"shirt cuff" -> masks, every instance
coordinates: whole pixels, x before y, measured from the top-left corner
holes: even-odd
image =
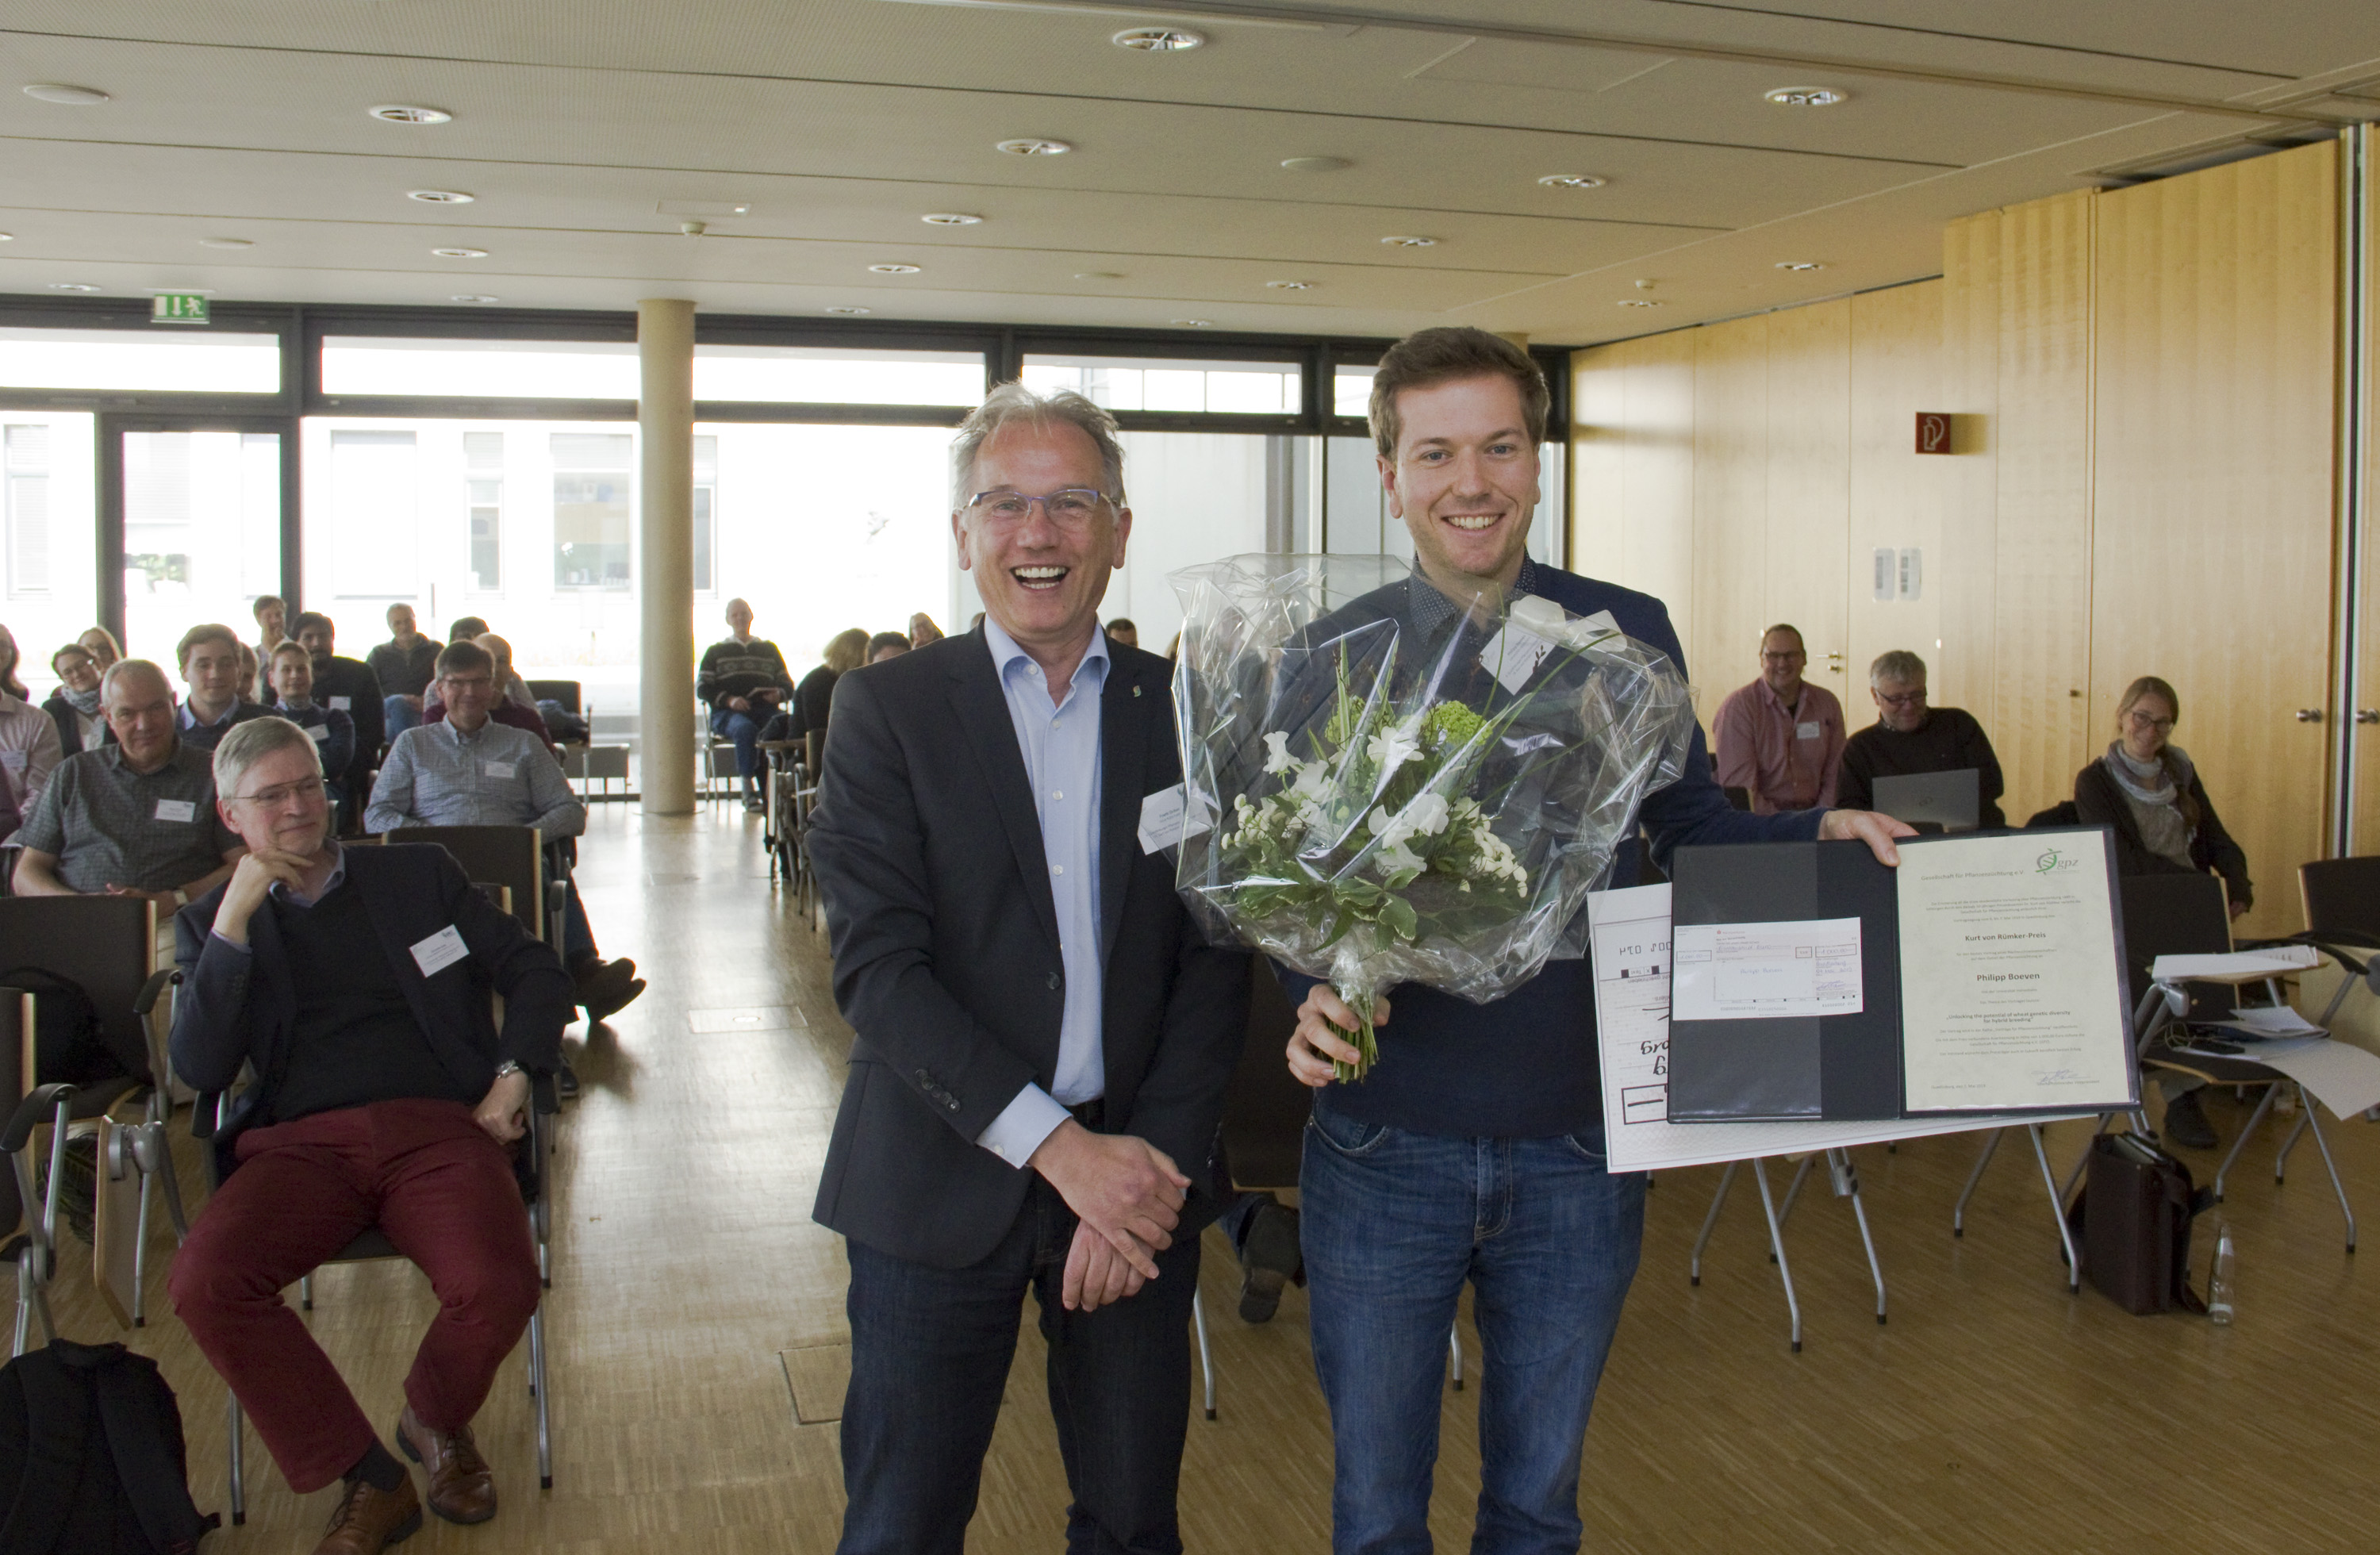
[[[1023,1168],[1048,1136],[1071,1117],[1071,1113],[1038,1086],[1029,1084],[1017,1094],[996,1119],[977,1138],[975,1142],[1014,1168]]]
[[[220,932],[211,929],[209,935],[209,943],[219,945],[231,952],[242,956],[249,956],[252,954],[252,946],[230,941]]]

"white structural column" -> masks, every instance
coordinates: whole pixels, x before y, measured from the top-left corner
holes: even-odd
[[[694,810],[696,765],[692,584],[692,378],[695,304],[687,300],[649,299],[638,302],[640,493],[638,565],[641,591],[640,698],[641,805],[647,815],[690,815]]]

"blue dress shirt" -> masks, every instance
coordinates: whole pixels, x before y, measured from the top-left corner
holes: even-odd
[[[1101,770],[1101,698],[1110,659],[1104,632],[1096,630],[1062,702],[1054,704],[1041,667],[989,616],[984,630],[1033,792],[1061,942],[1064,999],[1053,1091],[1028,1084],[976,1141],[1014,1166],[1022,1168],[1047,1136],[1067,1119],[1067,1108],[1098,1099],[1105,1093],[1102,1031],[1103,959],[1099,943],[1099,828]]]

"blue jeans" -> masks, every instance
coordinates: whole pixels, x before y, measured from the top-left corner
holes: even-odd
[[[1061,1303],[1061,1280],[1077,1220],[1053,1188],[1037,1176],[1014,1223],[990,1257],[964,1270],[935,1269],[848,1242],[853,1369],[840,1427],[847,1504],[838,1555],[961,1555],[1015,1348],[1021,1303],[1031,1289],[1048,1348],[1047,1388],[1071,1496],[1065,1546],[1070,1555],[1181,1555],[1175,1500],[1190,1406],[1189,1318],[1198,1273],[1198,1239],[1187,1235],[1156,1257],[1161,1275],[1135,1295],[1091,1313],[1066,1311]]]
[[[392,741],[404,731],[419,726],[422,713],[414,703],[404,696],[392,694],[383,699],[386,736]]]
[[[1577,1508],[1581,1451],[1595,1392],[1641,1248],[1645,1178],[1606,1172],[1601,1129],[1542,1138],[1462,1138],[1427,1136],[1354,1121],[1333,1110],[1328,1091],[1318,1098],[1305,1136],[1301,1176],[1303,1251],[1308,1278],[1314,1355],[1334,1433],[1333,1549],[1337,1555],[1427,1555],[1432,1547],[1427,1518],[1438,1447],[1446,1350],[1463,1284],[1471,1282],[1483,1352],[1480,1382],[1481,1489],[1472,1547],[1475,1555],[1577,1551],[1584,1534]]]
[[[737,771],[749,791],[753,786],[752,778],[759,769],[757,746],[760,726],[759,723],[746,713],[724,708],[714,708],[710,717],[710,727],[715,736],[732,741],[735,747]]]

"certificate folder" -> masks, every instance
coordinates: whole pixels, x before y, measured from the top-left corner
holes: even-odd
[[[1673,984],[1667,1117],[1673,1122],[1877,1121],[1965,1114],[2057,1114],[2131,1109],[2138,1101],[2111,835],[2105,826],[1900,839],[1901,867],[1886,868],[1857,842],[1680,848],[1673,860]]]
[[[1671,1122],[1895,1119],[1901,1115],[1902,1087],[1895,881],[1863,842],[1681,847],[1673,858],[1673,924],[1682,942],[1695,926],[1789,926],[1856,918],[1859,969],[1856,1013],[1691,1019],[1672,1005],[1667,1114]]]

